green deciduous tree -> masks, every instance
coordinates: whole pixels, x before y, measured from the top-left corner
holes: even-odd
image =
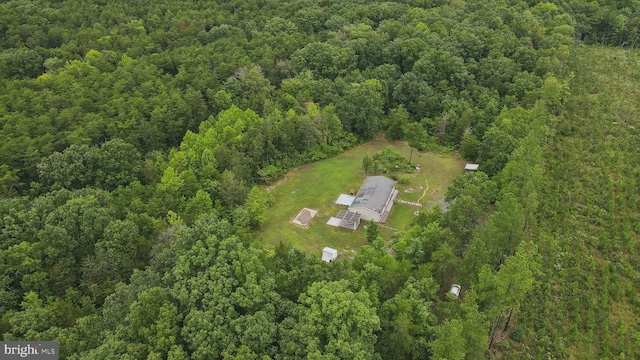
[[[370,170],[371,170],[372,165],[372,161],[370,157],[366,154],[365,155],[362,160],[362,167],[365,172],[365,175],[368,175]]]
[[[176,344],[180,328],[178,327],[181,317],[176,306],[172,303],[167,290],[159,287],[155,287],[144,291],[139,294],[136,301],[132,303],[126,321],[127,326],[121,330],[125,332],[127,338],[133,343],[144,344],[146,348],[146,353],[151,358],[153,354],[162,355],[168,353]]]
[[[41,333],[53,326],[55,321],[53,313],[48,309],[35,292],[29,292],[24,295],[24,298],[21,304],[22,311],[16,313],[10,316],[9,321],[11,328],[10,332],[4,335],[4,339],[9,340],[28,340],[34,338],[38,338]]]
[[[42,56],[36,51],[28,49],[13,49],[4,51],[0,55],[0,73],[3,77],[20,79],[25,78],[32,78],[42,74],[44,67]]]
[[[409,121],[409,113],[405,109],[403,105],[399,105],[396,109],[391,110],[389,116],[389,122],[387,130],[387,136],[389,140],[400,140],[405,138],[406,127]]]
[[[492,261],[496,264],[503,263],[506,258],[514,253],[519,244],[524,238],[524,230],[525,218],[523,208],[513,194],[507,192],[496,205],[496,211],[490,215],[486,224],[479,235],[485,242],[491,253]]]
[[[372,304],[368,293],[364,290],[353,292],[347,279],[333,282],[320,281],[310,286],[306,293],[300,296],[299,304],[296,310],[296,317],[289,322],[290,328],[285,331],[281,340],[281,349],[287,358],[316,357],[329,357],[339,359],[374,359],[375,332],[380,329],[380,321]]]
[[[102,144],[97,154],[96,165],[96,185],[101,188],[107,190],[111,190],[115,189],[119,186],[125,186],[138,179],[141,171],[141,156],[137,149],[132,145],[127,143],[120,139],[115,139]]]
[[[418,280],[409,278],[401,292],[385,302],[380,308],[381,328],[381,333],[375,349],[386,359],[410,358],[417,359],[428,359],[426,349],[427,343],[435,337],[436,317],[431,311],[432,303],[436,298],[437,286],[430,277]]]
[[[246,224],[251,228],[256,229],[267,221],[267,209],[272,201],[270,195],[264,193],[255,185],[249,192],[245,201],[244,206],[247,212]]]
[[[384,101],[382,94],[382,86],[379,80],[375,79],[370,79],[360,83],[352,83],[347,86],[342,97],[338,103],[337,108],[347,129],[353,129],[353,132],[363,139],[370,139],[379,130],[380,126],[381,117],[383,113]]]
[[[47,189],[56,190],[64,188],[69,190],[78,189],[88,186],[93,185],[95,181],[98,150],[94,147],[84,145],[74,146],[68,148],[62,153],[57,152],[44,159],[38,165],[38,173],[40,181]]]

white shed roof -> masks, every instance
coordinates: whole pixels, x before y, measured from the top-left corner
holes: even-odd
[[[477,171],[479,167],[479,164],[466,163],[464,170],[471,171]]]
[[[337,200],[336,199],[335,204],[340,205],[351,206],[354,200],[355,200],[355,196],[350,195],[346,194],[341,194]]]
[[[326,247],[323,249],[322,256],[322,261],[329,262],[337,258],[338,252],[336,249]]]
[[[332,226],[336,227],[340,226],[341,221],[342,220],[336,217],[331,217],[327,222],[326,224]]]
[[[458,298],[461,290],[461,286],[457,284],[453,284],[449,292],[453,294],[456,298]]]

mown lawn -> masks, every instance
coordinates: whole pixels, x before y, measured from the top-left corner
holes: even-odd
[[[327,220],[344,207],[335,206],[334,202],[341,193],[348,193],[352,189],[357,191],[366,176],[362,168],[362,159],[366,153],[371,157],[387,148],[409,158],[410,148],[403,142],[390,142],[384,139],[377,139],[359,146],[333,158],[305,165],[291,171],[283,180],[265,190],[273,194],[274,204],[268,211],[267,221],[263,228],[262,237],[268,247],[272,247],[281,241],[309,252],[320,254],[323,247],[328,246],[336,249],[341,252],[357,248],[366,243],[364,222],[356,232],[326,225]],[[397,184],[400,199],[415,202],[422,197],[420,203],[430,206],[436,204],[443,198],[447,188],[452,182],[454,177],[463,172],[464,161],[453,155],[445,155],[429,153],[419,153],[414,150],[412,162],[420,166],[420,170],[412,174],[408,174],[408,182],[404,184]],[[382,234],[388,242],[395,231],[407,231],[418,207],[397,203],[394,207],[386,226],[393,229],[383,229]],[[304,228],[291,222],[303,207],[314,209],[319,211],[308,227]]]

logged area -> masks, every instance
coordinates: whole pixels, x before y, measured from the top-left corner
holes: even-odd
[[[549,341],[546,345],[555,353],[568,357],[600,358],[634,358],[640,355],[640,327],[637,320],[640,315],[639,281],[640,261],[640,243],[638,237],[640,230],[639,176],[640,124],[639,52],[590,46],[575,48],[571,66],[575,74],[571,81],[572,93],[566,105],[566,118],[558,124],[556,138],[545,153],[545,176],[547,183],[540,215],[540,249],[545,255],[540,289],[532,299],[526,317],[536,329],[536,337],[547,337]]]

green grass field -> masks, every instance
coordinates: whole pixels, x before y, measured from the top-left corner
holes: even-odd
[[[273,195],[274,205],[268,210],[267,221],[263,227],[262,236],[267,247],[272,247],[281,241],[306,251],[319,254],[323,247],[328,246],[341,251],[355,249],[366,243],[364,222],[357,231],[325,225],[329,218],[336,215],[343,207],[335,206],[334,202],[341,193],[348,193],[352,189],[357,191],[366,176],[362,168],[362,159],[366,153],[371,157],[387,148],[408,158],[411,150],[404,142],[390,142],[384,139],[377,139],[361,145],[333,158],[305,165],[291,171],[278,183],[266,189]],[[453,155],[444,155],[429,153],[421,153],[414,151],[412,163],[420,166],[421,170],[409,175],[408,183],[395,186],[400,192],[399,199],[425,204],[430,208],[443,198],[447,188],[452,182],[454,177],[463,172],[464,161]],[[409,227],[417,207],[398,203],[394,207],[382,234],[388,242],[395,230],[404,231]],[[307,229],[291,222],[303,207],[319,210],[316,216]]]

